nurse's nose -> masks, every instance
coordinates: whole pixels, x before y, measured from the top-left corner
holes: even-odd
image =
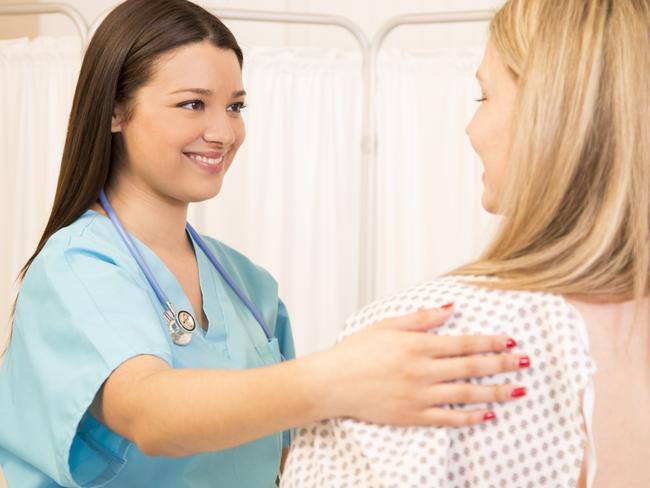
[[[209,120],[208,124],[205,129],[203,137],[206,142],[211,142],[226,147],[228,147],[234,144],[236,139],[236,133],[233,126],[233,121],[227,112],[225,112],[212,115]]]

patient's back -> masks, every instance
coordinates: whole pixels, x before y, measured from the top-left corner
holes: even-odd
[[[342,338],[383,318],[454,301],[455,313],[447,323],[432,332],[453,335],[478,334],[503,334],[514,338],[519,344],[517,351],[531,356],[531,367],[521,371],[465,381],[480,384],[514,383],[528,387],[528,394],[523,399],[505,404],[488,404],[487,408],[495,410],[496,420],[477,426],[459,428],[395,427],[369,424],[348,419],[333,419],[303,427],[294,441],[281,484],[285,488],[336,487],[455,487],[575,487],[578,483],[587,446],[594,444],[587,441],[593,392],[592,379],[596,366],[589,354],[587,329],[578,311],[561,296],[535,292],[498,291],[466,284],[467,278],[445,277],[413,288],[370,305],[351,318],[342,333]],[[478,407],[461,405],[447,408],[469,409]]]
[[[577,301],[571,302],[577,309],[585,322],[589,337],[591,355],[598,366],[594,379],[596,403],[593,418],[593,431],[598,463],[595,479],[594,488],[650,488],[650,375],[649,359],[650,298],[646,298],[637,310],[635,301],[619,303],[596,304]]]

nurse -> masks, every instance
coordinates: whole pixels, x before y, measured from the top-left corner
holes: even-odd
[[[261,488],[274,486],[292,427],[327,418],[345,416],[370,422],[428,425],[467,425],[490,421],[493,416],[488,410],[457,411],[441,408],[445,403],[507,401],[516,385],[478,386],[435,382],[436,372],[457,379],[518,369],[519,355],[509,351],[517,344],[506,336],[446,337],[423,333],[447,320],[454,306],[450,305],[382,321],[328,349],[296,360],[289,318],[272,277],[236,251],[211,238],[198,236],[186,223],[188,203],[215,197],[245,135],[241,112],[246,103],[241,74],[242,52],[230,31],[207,11],[185,0],[128,0],[117,7],[99,27],[85,54],[71,112],[57,190],[50,218],[38,247],[26,265],[14,315],[12,337],[0,370],[0,463],[10,488],[52,487],[196,487]]]

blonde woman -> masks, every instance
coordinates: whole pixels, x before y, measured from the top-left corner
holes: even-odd
[[[650,165],[650,3],[646,0],[510,0],[498,11],[490,25],[491,34],[478,75],[483,93],[480,105],[466,132],[485,167],[483,202],[485,209],[505,216],[499,233],[481,258],[449,275],[371,305],[348,321],[344,336],[395,313],[395,307],[413,309],[456,297],[456,313],[436,334],[499,333],[515,335],[535,359],[528,369],[468,382],[487,386],[501,380],[526,385],[515,392],[525,401],[492,406],[496,417],[489,430],[485,425],[459,428],[391,427],[345,419],[325,421],[302,428],[292,448],[282,482],[284,488],[301,487],[547,487],[643,488],[650,486],[650,377],[649,373]],[[447,384],[450,392],[465,381]]]

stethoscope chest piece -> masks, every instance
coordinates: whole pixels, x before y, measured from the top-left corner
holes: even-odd
[[[169,302],[164,315],[167,321],[171,336],[173,342],[178,345],[186,345],[190,343],[192,338],[192,333],[196,327],[196,322],[192,315],[189,312],[182,310],[177,313],[174,312]]]
[[[188,345],[191,341],[193,332],[196,328],[196,320],[189,312],[182,310],[176,313],[173,308],[169,299],[158,283],[141,254],[119,220],[108,200],[103,189],[99,197],[102,206],[112,222],[117,232],[145,276],[164,310],[163,315],[168,327],[173,343],[180,345]],[[266,324],[264,318],[244,292],[237,284],[222,265],[197,232],[196,232],[188,222],[186,229],[188,233],[205,254],[209,260],[233,291],[250,311],[260,326],[269,341],[273,336]]]
[[[177,318],[176,316],[178,322],[184,330],[190,333],[194,331],[196,327],[196,323],[192,315],[186,311],[182,310],[177,313]]]

